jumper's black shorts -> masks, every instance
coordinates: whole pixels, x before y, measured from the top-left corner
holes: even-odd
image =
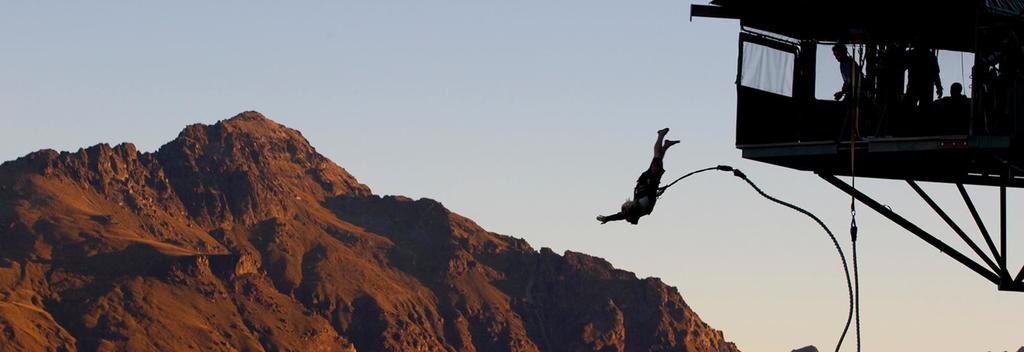
[[[637,180],[637,184],[633,195],[637,198],[649,196],[655,199],[657,198],[657,190],[660,184],[661,178],[665,171],[663,167],[662,159],[655,157],[652,161],[648,170],[644,171]]]

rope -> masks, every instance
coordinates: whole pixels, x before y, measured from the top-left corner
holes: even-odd
[[[859,280],[856,250],[856,245],[858,229],[856,221],[856,205],[855,198],[851,192],[850,201],[850,206],[851,218],[850,231],[853,251],[854,293],[856,324],[856,341],[857,351],[859,352],[861,344],[860,337],[859,294]],[[855,162],[856,150],[855,146],[858,136],[859,138],[860,106],[861,91],[859,85],[854,92],[853,107],[853,125],[850,130],[850,163],[851,187],[856,190],[856,181]],[[863,68],[864,60],[864,50],[863,45],[860,49],[860,64]]]
[[[720,166],[706,168],[694,171],[686,174],[682,176],[665,186],[659,188],[659,194],[662,193],[670,187],[681,180],[696,174],[708,171],[715,170],[724,170],[724,168],[732,168],[724,165],[718,165]]]
[[[859,277],[856,234],[857,230],[857,227],[852,227],[852,252],[853,264],[855,300],[855,314],[856,344],[858,352],[861,350],[861,335],[860,326],[859,303]]]
[[[666,186],[658,189],[663,192],[680,180],[696,174],[708,171],[715,170],[730,172],[735,176],[743,180],[764,198],[808,216],[813,220],[827,233],[834,245],[840,257],[843,267],[847,284],[850,305],[847,319],[841,335],[837,344],[835,351],[839,352],[851,324],[855,309],[855,297],[853,291],[853,285],[850,276],[850,271],[843,251],[836,237],[820,218],[819,218],[812,213],[800,207],[778,199],[764,192],[740,170],[727,165],[717,165],[719,166],[706,168],[694,171],[684,175]],[[859,313],[858,315],[858,330],[859,328]],[[858,349],[859,347],[859,335],[858,337]]]
[[[961,82],[966,83],[965,69],[964,66],[965,66],[964,59],[964,53],[962,52],[960,53],[961,69]],[[970,96],[969,94],[965,94],[965,95]]]

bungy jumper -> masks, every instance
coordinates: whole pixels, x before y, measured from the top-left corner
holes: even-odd
[[[654,154],[649,168],[641,174],[634,189],[633,198],[623,203],[619,212],[608,216],[599,215],[596,219],[603,224],[610,221],[625,220],[630,223],[636,225],[641,217],[651,214],[659,196],[664,192],[665,188],[659,188],[661,178],[665,171],[663,164],[664,155],[669,148],[680,142],[676,140],[666,140],[665,136],[669,131],[669,127],[657,131],[657,138],[654,148]]]

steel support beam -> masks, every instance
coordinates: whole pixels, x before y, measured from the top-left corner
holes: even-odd
[[[1006,187],[1001,185],[1000,190],[1000,229],[1001,259],[1000,266],[1003,275],[1009,280],[1009,276],[1007,264],[1007,234],[1006,191]]]
[[[979,264],[912,223],[876,201],[869,196],[864,194],[832,175],[818,173],[820,177],[837,188],[852,196],[856,199],[923,240],[942,252],[974,271],[994,284],[1000,285],[1000,277]]]
[[[738,13],[729,9],[718,6],[692,4],[691,7],[690,16],[691,22],[693,17],[715,18],[732,19],[739,19],[740,17]]]
[[[989,267],[994,272],[998,272],[999,268],[977,245],[947,214],[917,183],[912,180],[907,180],[908,183],[922,198],[957,234]]]
[[[964,201],[978,226],[979,230],[983,236],[990,250],[996,261],[1002,263],[1002,257],[996,247],[992,238],[978,212],[969,194],[961,183],[957,183],[958,189]]]

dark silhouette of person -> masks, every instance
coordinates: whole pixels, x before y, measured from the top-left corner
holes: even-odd
[[[988,134],[994,131],[996,119],[996,113],[995,82],[996,72],[993,66],[983,58],[980,63],[972,67],[971,73],[972,85],[972,92],[975,99],[973,108],[974,130],[974,134]]]
[[[907,49],[901,42],[883,46],[879,55],[877,91],[876,97],[881,118],[875,134],[879,135],[889,135],[893,132],[902,128],[900,117],[902,108],[900,104],[904,95]]]
[[[900,44],[895,44],[886,47],[880,56],[879,91],[878,95],[882,104],[891,105],[899,100],[904,92],[904,74],[906,70],[906,50],[904,46]]]
[[[950,86],[949,97],[940,98],[936,103],[939,109],[941,119],[940,124],[940,133],[966,133],[969,127],[970,109],[970,99],[963,95],[963,87],[959,82],[955,82]]]
[[[659,188],[661,178],[665,171],[663,167],[663,158],[668,148],[680,142],[676,140],[666,140],[665,135],[669,132],[668,127],[657,131],[657,139],[654,148],[654,154],[650,167],[641,174],[634,189],[633,199],[629,200],[622,204],[620,212],[607,216],[599,215],[596,219],[603,224],[610,221],[625,220],[632,224],[636,225],[641,217],[651,213],[659,196],[664,192],[664,188]]]
[[[849,54],[846,46],[841,44],[836,44],[832,47],[832,51],[839,64],[839,68],[843,81],[843,85],[840,91],[836,92],[834,95],[835,100],[842,100],[846,101],[852,98],[852,92],[856,89],[861,92],[861,82],[863,82],[864,78],[861,68]]]
[[[942,98],[943,100],[955,103],[968,103],[968,98],[963,95],[963,88],[962,84],[958,82],[954,82],[950,88],[950,94],[947,98]]]
[[[990,133],[1011,133],[1015,125],[1014,121],[1024,115],[1019,113],[1016,102],[1022,100],[1022,91],[1019,87],[1024,79],[1024,48],[1016,33],[1010,31],[1001,41],[1000,47],[991,54],[981,60],[993,67],[994,75],[992,79],[989,92],[991,96],[991,111],[985,112]]]
[[[928,49],[917,44],[910,52],[909,55],[907,82],[907,101],[910,106],[925,110],[934,101],[933,86],[939,98],[943,97],[943,89],[939,73],[940,72],[935,53]]]

